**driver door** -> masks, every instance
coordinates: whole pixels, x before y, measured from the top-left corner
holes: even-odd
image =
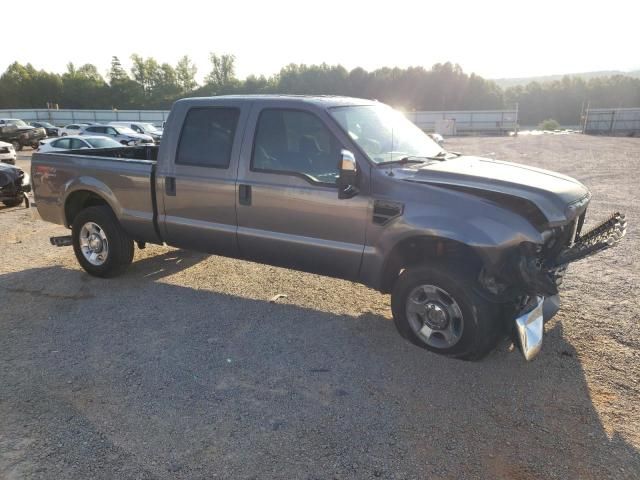
[[[237,208],[238,230],[238,244],[243,257],[266,263],[348,279],[357,279],[365,242],[365,232],[369,198],[367,190],[350,199],[339,199],[337,183],[339,156],[345,142],[340,140],[341,131],[321,119],[317,112],[301,109],[298,102],[295,109],[268,107],[257,102],[254,106],[249,123],[251,130],[245,138],[238,174],[238,199]]]

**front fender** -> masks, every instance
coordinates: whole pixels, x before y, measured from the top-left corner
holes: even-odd
[[[429,238],[455,242],[465,246],[477,256],[485,268],[490,271],[497,269],[510,253],[523,242],[528,242],[540,244],[544,243],[544,237],[534,226],[523,217],[505,209],[498,208],[494,205],[484,211],[474,210],[466,212],[452,211],[442,208],[425,209],[423,204],[423,208],[406,208],[404,215],[391,223],[381,230],[375,239],[375,244],[365,246],[360,280],[367,285],[377,289],[383,284],[387,263],[395,250],[413,238]]]

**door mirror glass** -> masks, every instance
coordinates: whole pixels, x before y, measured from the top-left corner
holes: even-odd
[[[339,194],[339,198],[344,199],[353,197],[359,192],[357,186],[357,165],[354,154],[350,150],[343,149],[341,151],[339,163],[339,176],[338,180]]]

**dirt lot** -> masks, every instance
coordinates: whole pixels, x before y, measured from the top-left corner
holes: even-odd
[[[481,363],[448,360],[411,346],[397,335],[391,320],[389,297],[346,282],[159,246],[137,251],[134,265],[125,276],[108,281],[91,278],[76,265],[71,249],[49,247],[48,236],[65,233],[63,228],[33,220],[26,209],[0,209],[0,478],[87,479],[287,478],[304,479],[363,478],[636,479],[640,477],[640,270],[639,207],[640,139],[557,136],[452,139],[449,148],[554,169],[576,177],[592,188],[591,222],[618,208],[630,217],[630,231],[619,247],[571,268],[565,283],[563,309],[548,326],[544,349],[535,361],[527,364],[506,342]],[[279,293],[288,295],[272,305],[268,300]]]

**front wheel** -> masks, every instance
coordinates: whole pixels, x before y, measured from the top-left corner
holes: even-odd
[[[461,270],[439,266],[419,266],[406,269],[397,280],[393,290],[391,300],[394,322],[400,334],[405,338],[416,345],[431,351],[448,356],[468,360],[480,359],[495,347],[503,333],[501,310],[500,306],[487,301],[474,290],[472,276]]]
[[[111,277],[120,274],[132,262],[134,250],[133,241],[122,228],[117,219],[109,207],[103,206],[96,206],[84,209],[75,217],[72,227],[72,235],[74,251],[77,259],[80,264],[89,274],[100,277]]]

